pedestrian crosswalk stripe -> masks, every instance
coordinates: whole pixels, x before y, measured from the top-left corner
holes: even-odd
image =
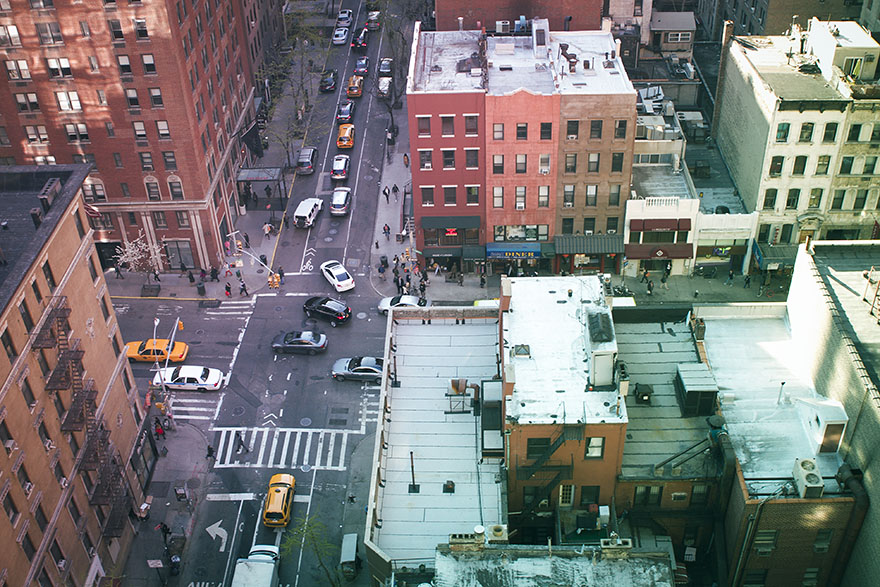
[[[320,470],[345,470],[346,466],[345,460],[349,434],[361,432],[346,430],[288,428],[251,428],[220,427],[213,429],[214,439],[212,446],[218,446],[215,468],[234,468],[239,467],[262,468],[290,468],[308,466]],[[237,451],[236,434],[240,434],[248,450]]]

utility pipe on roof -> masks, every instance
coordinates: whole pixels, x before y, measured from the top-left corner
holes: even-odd
[[[835,587],[840,585],[867,512],[869,505],[869,498],[861,482],[855,477],[850,466],[844,463],[838,471],[836,478],[839,483],[854,494],[855,502],[845,529],[840,548],[833,561],[828,581],[828,586]]]
[[[744,538],[742,547],[739,553],[733,577],[730,584],[734,586],[738,585],[739,580],[748,558],[748,552],[751,548],[752,542],[758,526],[764,505],[770,500],[775,498],[784,493],[788,482],[781,486],[772,494],[762,499],[757,506],[755,513],[749,515],[748,524]]]

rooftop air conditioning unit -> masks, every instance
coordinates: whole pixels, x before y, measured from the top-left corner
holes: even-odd
[[[594,231],[592,230],[585,230],[584,233],[586,235],[593,235],[594,233]]]
[[[46,451],[48,452],[54,449],[56,447],[55,446],[51,439],[49,439],[45,441],[44,446]]]
[[[575,140],[577,139],[577,135],[567,135],[567,140]]]
[[[66,488],[68,486],[69,482],[68,478],[66,477],[62,477],[59,482],[61,487],[64,488]]]
[[[550,172],[549,168],[540,168],[539,172],[540,172],[541,175],[548,175]]]
[[[501,21],[496,21],[496,33],[500,33],[509,34],[510,32],[510,21],[503,20]]]
[[[795,459],[793,474],[794,481],[800,498],[818,498],[822,497],[824,490],[824,485],[818,468],[815,459],[809,458],[804,459]]]
[[[67,561],[66,559],[62,559],[57,562],[57,567],[60,572],[64,572],[67,566]]]
[[[574,203],[572,202],[564,202],[563,205],[563,207],[568,208],[570,208],[574,206]]]
[[[515,209],[518,210],[524,210],[525,208],[525,203],[521,202],[517,202],[515,206]]]
[[[610,229],[605,232],[609,235],[613,235],[617,233],[617,230],[611,229]]]
[[[16,441],[12,439],[11,439],[4,441],[4,446],[7,451],[10,452],[14,451],[17,448]]]
[[[27,482],[23,484],[23,489],[26,495],[30,495],[34,487],[32,482]]]

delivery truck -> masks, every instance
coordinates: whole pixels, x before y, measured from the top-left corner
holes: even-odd
[[[278,571],[279,559],[279,548],[273,545],[265,545],[257,544],[252,547],[247,558],[240,558],[236,563],[232,580],[230,587],[277,587],[279,583]]]

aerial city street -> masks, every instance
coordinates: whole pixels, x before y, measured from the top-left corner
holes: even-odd
[[[431,0],[129,0],[0,0],[0,46],[9,81],[0,102],[0,381],[0,541],[0,585],[221,587],[619,585],[752,587],[870,585],[879,574],[880,464],[873,458],[880,435],[880,117],[880,3],[836,0],[790,9],[764,0],[600,3]]]

